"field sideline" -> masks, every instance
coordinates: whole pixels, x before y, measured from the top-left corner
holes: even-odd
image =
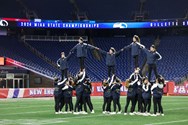
[[[131,115],[124,116],[123,113],[119,115],[106,115],[102,114],[102,109],[103,97],[92,97],[92,101],[95,109],[95,114],[81,115],[66,114],[54,115],[54,103],[53,98],[21,99],[0,99],[0,125],[47,125],[54,124],[61,125],[59,124],[68,125],[101,125],[99,124],[106,125],[161,125],[167,125],[165,124],[173,125],[177,125],[179,124],[184,125],[188,125],[188,96],[172,96],[170,97],[164,96],[162,102],[165,116],[152,117],[150,116],[129,116]],[[122,110],[124,110],[126,96],[121,96],[121,102]],[[153,105],[151,108],[151,112],[153,112]],[[75,103],[75,97],[74,100]],[[129,108],[130,110],[130,105]]]

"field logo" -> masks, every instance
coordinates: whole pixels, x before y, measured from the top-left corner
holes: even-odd
[[[5,27],[8,26],[8,22],[5,20],[0,20],[0,26],[1,26]]]
[[[119,29],[127,28],[128,27],[127,23],[122,22],[118,22],[114,24],[113,27],[114,28],[121,28]]]

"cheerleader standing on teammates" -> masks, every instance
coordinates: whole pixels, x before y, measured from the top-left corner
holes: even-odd
[[[156,80],[156,83],[152,85],[154,86],[151,87],[151,90],[153,94],[153,98],[154,110],[154,114],[151,116],[156,116],[162,114],[160,115],[164,116],[163,109],[161,102],[163,94],[163,88],[165,87],[165,83],[164,78],[163,78],[159,76]],[[157,106],[158,108],[159,114],[157,114]]]
[[[151,101],[151,84],[149,82],[147,77],[143,78],[143,86],[142,87],[143,91],[142,96],[144,100],[144,116],[146,116],[150,115]]]
[[[112,95],[111,90],[109,84],[110,84],[114,81],[111,81],[111,83],[109,83],[109,80],[104,79],[102,83],[103,95],[104,100],[103,103],[102,110],[103,108],[103,114],[109,114],[111,112],[111,108],[109,107],[111,107]]]
[[[90,95],[92,91],[92,87],[91,82],[89,78],[89,77],[86,76],[86,77],[83,84],[84,88],[83,93],[82,99],[83,97],[82,101],[83,99],[84,111],[87,112],[87,104],[89,108],[91,113],[95,113],[93,108],[93,104],[92,104]]]
[[[79,77],[77,79],[75,88],[76,92],[76,101],[75,105],[74,112],[73,114],[77,115],[81,113],[78,113],[81,111],[82,103],[81,105],[82,101],[83,89],[84,89],[83,86],[84,81],[86,73],[85,74],[85,70],[84,70],[80,72],[77,77]],[[87,114],[85,111],[83,114]]]
[[[131,100],[131,109],[129,114],[132,115],[134,115],[133,111],[134,113],[135,110],[135,102],[136,98],[135,100],[136,96],[136,90],[137,86],[136,82],[138,81],[138,77],[139,76],[135,75],[136,76],[131,79],[126,80],[127,82],[127,83],[126,87],[128,88],[127,95],[126,103],[125,107],[125,111],[124,115],[127,115],[127,110],[130,102]]]
[[[113,102],[114,112],[110,113],[112,114],[116,114],[116,106],[118,106],[118,110],[117,114],[121,114],[121,110],[120,97],[120,88],[122,87],[121,80],[115,76],[114,78],[115,80],[111,87]]]
[[[85,70],[85,59],[87,56],[87,50],[90,49],[98,49],[98,48],[93,46],[89,44],[84,43],[84,41],[82,37],[80,37],[78,41],[79,43],[71,49],[70,53],[73,53],[76,49],[77,55],[78,59],[79,57],[80,67],[80,68],[82,72],[84,68]]]
[[[68,79],[64,79],[63,81],[59,82],[57,77],[56,79],[55,77],[54,82],[54,95],[55,107],[54,105],[55,109],[55,114],[60,114],[61,112],[61,105],[65,105],[61,103],[65,103],[61,101],[62,95],[62,89],[65,85],[65,81]]]
[[[147,48],[142,48],[145,53],[146,53],[147,57],[147,61],[149,74],[148,77],[150,83],[151,77],[152,70],[154,70],[154,73],[157,79],[158,75],[156,63],[157,60],[161,60],[162,58],[162,57],[156,50],[155,44],[154,46],[153,44],[150,48],[150,50],[145,49]]]
[[[140,40],[139,36],[135,35],[133,37],[133,42],[129,45],[124,47],[124,49],[131,49],[131,54],[134,60],[134,64],[135,68],[138,67],[139,67],[138,60],[139,60],[138,57],[140,53],[140,48],[145,48],[145,46],[141,44],[140,45]]]
[[[109,52],[107,52],[103,50],[99,49],[100,52],[106,56],[106,64],[108,68],[108,79],[110,79],[111,75],[114,75],[115,73],[116,58],[117,57],[121,54],[120,53],[125,49],[122,49],[117,52],[116,51],[112,46],[109,50]]]
[[[68,78],[68,62],[67,62],[70,58],[70,54],[66,57],[65,58],[65,53],[63,52],[61,52],[61,59],[60,57],[57,61],[57,66],[60,67],[62,79],[61,77],[62,81],[64,78]]]

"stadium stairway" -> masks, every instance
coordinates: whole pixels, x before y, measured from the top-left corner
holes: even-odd
[[[55,76],[61,77],[59,71],[55,69],[44,61],[38,57],[36,56],[26,48],[25,48],[23,44],[18,41],[18,39],[10,37],[2,36],[0,38],[1,43],[0,52],[0,56],[8,57],[22,63],[24,63],[27,68],[39,73],[40,73],[44,76],[46,76],[50,78],[53,78]]]

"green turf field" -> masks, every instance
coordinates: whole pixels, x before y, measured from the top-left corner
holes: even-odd
[[[0,100],[0,125],[5,125],[3,124],[12,125],[17,124],[24,125],[22,124],[31,125],[37,125],[54,124],[73,125],[127,125],[167,125],[165,124],[174,125],[188,125],[188,97],[184,96],[185,97],[163,97],[163,107],[165,116],[159,116],[155,117],[149,116],[129,116],[131,115],[124,116],[123,114],[117,115],[103,115],[101,109],[103,101],[102,97],[92,97],[92,101],[94,105],[95,113],[95,114],[82,115],[64,114],[55,115],[54,112],[54,102],[52,98],[38,99],[6,99]],[[121,102],[122,108],[124,111],[125,102],[125,98],[127,97],[121,97]],[[151,112],[153,112],[153,107],[152,105]]]

